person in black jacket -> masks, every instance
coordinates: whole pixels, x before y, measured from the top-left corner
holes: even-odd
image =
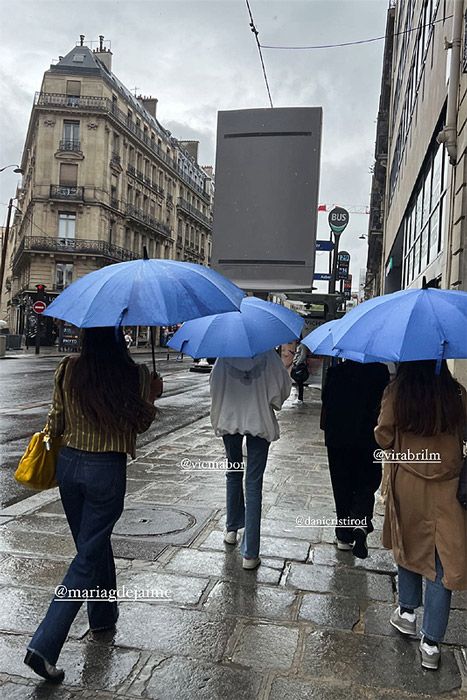
[[[348,519],[362,523],[353,527],[338,525],[335,530],[337,549],[352,550],[356,557],[366,558],[368,554],[366,539],[369,532],[374,530],[372,523],[374,504],[374,495],[380,485],[382,469],[380,462],[375,462],[374,451],[379,448],[374,437],[382,396],[390,377],[387,366],[380,363],[359,363],[348,360],[328,369],[322,395],[321,427],[324,431],[337,518],[339,521]]]

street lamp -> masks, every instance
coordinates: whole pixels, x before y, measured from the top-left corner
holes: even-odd
[[[7,169],[13,167],[15,173],[23,174],[23,171],[20,166],[15,164],[10,164],[12,165],[3,166],[5,167],[0,168],[0,172],[2,172]]]

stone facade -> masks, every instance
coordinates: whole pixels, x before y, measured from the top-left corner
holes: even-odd
[[[370,229],[367,269],[367,296],[395,291],[409,287],[422,287],[423,278],[437,281],[438,286],[449,289],[467,290],[467,257],[465,251],[467,239],[465,216],[466,201],[467,99],[466,3],[462,0],[412,0],[393,4],[387,13],[394,16],[393,36],[386,40],[385,60],[390,47],[391,59],[383,61],[381,100],[390,91],[387,154],[385,174],[377,186],[383,185],[381,243],[377,242]],[[466,362],[456,362],[456,373],[462,381],[467,379]],[[377,130],[382,129],[384,114],[379,113]],[[376,190],[373,180],[372,198]]]
[[[9,321],[11,330],[24,333],[29,304],[34,295],[36,284],[46,284],[49,300],[75,279],[104,265],[142,257],[145,246],[150,257],[183,260],[209,265],[211,250],[212,177],[197,164],[197,142],[179,142],[156,120],[157,99],[132,95],[111,71],[112,54],[101,41],[99,48],[93,51],[82,42],[45,72],[40,90],[35,97],[21,164],[24,173],[11,233],[11,260],[6,275],[9,288]]]

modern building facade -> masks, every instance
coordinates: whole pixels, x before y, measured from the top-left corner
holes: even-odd
[[[9,324],[12,332],[27,333],[31,305],[37,284],[44,284],[49,301],[74,280],[87,273],[108,264],[142,257],[145,247],[150,257],[192,261],[203,264],[209,264],[211,251],[211,233],[212,177],[198,165],[198,142],[177,140],[157,120],[157,99],[133,95],[112,72],[112,53],[101,38],[96,49],[86,46],[83,35],[78,45],[45,72],[40,90],[35,97],[22,157],[23,183],[18,193],[11,235],[11,259],[5,282],[9,297]]]
[[[387,157],[383,156],[373,178],[371,197],[372,206],[381,194],[381,216],[375,237],[374,219],[370,216],[369,242],[366,285],[367,297],[411,287],[422,287],[423,278],[447,289],[467,290],[467,226],[465,214],[467,209],[467,62],[466,3],[462,0],[406,0],[391,4],[388,13],[388,29],[384,57],[380,109],[377,125],[377,143],[379,134],[387,135]],[[456,372],[466,378],[465,362],[458,362]]]

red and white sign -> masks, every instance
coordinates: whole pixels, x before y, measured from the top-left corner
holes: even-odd
[[[32,308],[35,313],[40,314],[44,312],[47,307],[46,303],[43,301],[38,300],[34,303]]]

